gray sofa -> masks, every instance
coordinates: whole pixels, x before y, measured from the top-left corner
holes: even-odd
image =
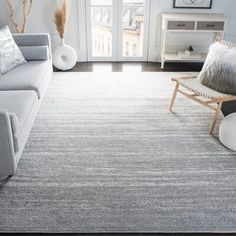
[[[26,63],[14,69],[0,77],[0,176],[12,176],[15,172],[29,135],[43,98],[45,94],[50,80],[52,76],[52,67],[51,52],[50,39],[48,34],[17,34],[13,37],[20,48],[27,61]]]

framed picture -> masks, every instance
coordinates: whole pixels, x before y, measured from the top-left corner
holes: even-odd
[[[173,7],[175,8],[179,8],[196,9],[211,9],[212,7],[212,1],[214,0],[174,0]]]

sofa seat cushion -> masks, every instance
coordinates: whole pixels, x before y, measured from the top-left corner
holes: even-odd
[[[38,103],[38,99],[37,94],[33,91],[0,91],[0,110],[9,112],[10,118],[12,128],[14,144],[15,151],[16,153],[19,149],[19,138],[30,116],[30,114],[36,103]]]
[[[47,73],[52,71],[52,64],[50,60],[46,60],[48,61],[31,61],[24,64],[14,69],[0,77],[0,91],[19,90],[34,90],[37,94],[39,99],[43,97],[44,91],[45,76],[47,76]]]

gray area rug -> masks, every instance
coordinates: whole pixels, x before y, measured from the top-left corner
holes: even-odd
[[[204,231],[213,232],[236,231],[236,155],[222,146],[219,142],[217,136],[211,137],[208,132],[213,117],[212,113],[180,96],[178,97],[175,107],[176,114],[170,114],[167,109],[173,87],[169,78],[188,74],[180,73],[56,73],[40,110],[15,176],[8,181],[1,179],[0,196],[0,232],[102,232],[157,232]]]

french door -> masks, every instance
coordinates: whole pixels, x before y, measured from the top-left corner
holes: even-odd
[[[150,0],[86,0],[87,31],[87,41],[88,61],[147,61],[149,22],[149,14]]]

